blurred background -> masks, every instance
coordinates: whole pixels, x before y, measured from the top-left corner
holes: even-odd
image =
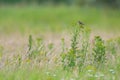
[[[42,38],[45,42],[46,45],[52,43],[56,46],[55,50],[59,52],[60,51],[61,43],[61,38],[65,38],[65,42],[69,47],[70,43],[71,33],[74,28],[75,25],[79,20],[85,24],[85,27],[90,27],[92,31],[91,32],[91,38],[89,39],[93,40],[94,36],[99,35],[104,39],[108,39],[120,36],[120,0],[0,0],[0,46],[3,46],[4,50],[4,53],[8,53],[6,54],[13,53],[26,53],[26,51],[28,47],[28,41],[29,35],[33,35],[33,39],[40,38]]]
[[[46,32],[50,31],[51,32],[55,32],[59,33],[59,32],[68,30],[79,20],[86,24],[86,26],[90,26],[92,29],[96,31],[97,30],[114,31],[114,32],[119,31],[120,26],[119,21],[120,23],[120,0],[0,0],[0,33],[13,33],[19,32],[24,34],[29,33],[36,32],[34,33]]]
[[[120,5],[120,0],[0,0],[0,3],[3,4],[39,4],[37,5],[46,4],[52,4],[57,5],[63,3],[61,4],[72,5],[77,5],[82,6],[89,5],[93,6],[95,5],[99,6],[97,5],[101,6],[105,5],[115,7],[119,7]]]

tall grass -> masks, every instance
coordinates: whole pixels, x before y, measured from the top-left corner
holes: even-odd
[[[72,33],[71,42],[70,48],[67,47],[65,41],[65,39],[61,39],[62,43],[59,47],[62,49],[60,50],[61,54],[57,56],[54,55],[58,54],[60,53],[55,53],[53,49],[54,49],[54,44],[50,43],[47,47],[44,43],[43,39],[39,38],[35,39],[30,35],[28,41],[28,52],[24,55],[29,55],[24,58],[26,59],[23,59],[22,55],[18,55],[17,58],[15,56],[11,57],[17,62],[13,62],[12,64],[9,64],[7,60],[2,63],[7,62],[7,64],[0,68],[4,70],[1,70],[0,73],[1,71],[0,78],[3,79],[8,79],[8,78],[12,80],[24,79],[24,80],[31,79],[35,79],[60,80],[58,79],[63,80],[61,79],[68,80],[72,79],[77,80],[85,80],[83,79],[92,80],[98,80],[96,79],[105,80],[119,80],[119,64],[120,62],[119,57],[120,59],[118,52],[119,54],[119,47],[120,49],[119,43],[120,39],[119,37],[115,39],[109,40],[106,41],[99,36],[95,36],[95,37],[92,41],[94,42],[91,42],[90,37],[91,30],[87,27],[85,25],[81,25],[83,26],[76,24],[78,25],[75,25]],[[6,76],[6,78],[3,78],[2,75]],[[28,76],[27,73],[31,76],[30,77],[26,77]],[[111,59],[108,58],[113,57],[115,57]],[[8,71],[8,73],[5,72]],[[113,44],[114,41],[114,46]],[[58,61],[53,61],[56,60]],[[112,60],[112,64],[111,62]],[[113,64],[114,62],[114,66]]]
[[[73,36],[71,38],[71,48],[69,49],[63,48],[65,47],[65,43],[64,40],[66,39],[62,39],[62,43],[64,43],[60,46],[64,46],[62,48],[61,56],[58,57],[62,59],[62,61],[58,60],[57,63],[53,61],[52,63],[51,60],[52,59],[53,60],[57,57],[52,56],[52,57],[49,56],[54,54],[58,54],[59,53],[54,53],[54,51],[51,52],[53,44],[49,44],[49,49],[47,52],[46,47],[48,46],[42,46],[44,45],[42,41],[42,39],[33,39],[32,36],[29,36],[29,41],[28,39],[29,44],[28,48],[29,52],[29,56],[26,57],[25,60],[21,57],[24,55],[13,56],[13,58],[15,59],[2,62],[1,63],[7,62],[7,64],[2,67],[1,66],[0,75],[0,79],[2,80],[6,79],[7,80],[17,80],[21,79],[26,80],[31,79],[29,80],[35,79],[40,80],[38,79],[55,80],[63,80],[61,79],[68,80],[72,79],[77,80],[85,80],[83,79],[92,80],[98,80],[96,79],[105,80],[119,80],[119,69],[120,69],[119,65],[120,61],[119,58],[120,58],[118,53],[119,53],[119,46],[120,48],[119,44],[118,46],[119,38],[115,39],[112,40],[115,41],[116,45],[109,45],[108,42],[110,41],[103,41],[103,39],[99,36],[95,37],[94,42],[94,44],[89,41],[88,37],[83,37],[83,34],[84,30],[86,34],[86,28],[83,28],[79,35],[76,35],[76,30],[74,33],[73,31]],[[112,46],[117,46],[115,51],[117,51],[113,54],[114,51],[112,53]],[[112,56],[116,58],[113,59],[113,58],[110,59],[108,58]],[[88,58],[92,57],[94,59],[90,61],[89,61],[90,59]],[[113,63],[114,61],[111,61],[115,59],[115,61],[114,66]],[[3,57],[5,55],[2,55],[2,59]],[[74,42],[74,46],[73,48],[73,44]],[[9,61],[13,61],[12,63]],[[59,63],[59,65],[55,65]],[[89,62],[92,62],[92,64],[90,63]],[[76,40],[75,38],[75,35],[76,37]],[[79,37],[81,37],[82,35],[82,38]],[[116,50],[117,49],[118,47],[118,50]]]
[[[105,9],[87,8],[69,7],[61,6],[57,8],[51,7],[34,6],[30,6],[28,7],[23,7],[25,8],[17,7],[16,8],[10,7],[6,7],[0,8],[0,31],[10,32],[18,30],[26,33],[27,32],[40,33],[49,30],[49,29],[53,31],[61,31],[65,30],[65,31],[69,28],[73,30],[71,38],[69,41],[71,41],[70,46],[66,46],[66,41],[63,37],[62,41],[62,45],[56,46],[60,49],[55,52],[56,47],[53,43],[47,44],[47,47],[42,38],[34,38],[34,36],[30,35],[28,41],[28,51],[22,55],[14,55],[9,58],[7,57],[9,56],[3,55],[4,51],[3,47],[0,47],[0,55],[1,59],[0,64],[0,79],[3,80],[20,80],[18,79],[27,80],[31,80],[35,79],[35,80],[39,79],[44,80],[71,80],[69,79],[76,80],[119,80],[120,62],[120,54],[119,56],[120,48],[120,38],[105,40],[100,36],[96,35],[95,39],[91,40],[95,42],[92,43],[90,39],[91,34],[91,31],[87,25],[82,25],[84,26],[78,25],[78,24],[71,27],[67,27],[71,25],[79,19],[80,19],[89,25],[96,26],[93,28],[103,27],[111,29],[115,25],[118,29],[119,27],[119,15],[120,11],[118,10]],[[25,60],[24,58],[25,55]]]

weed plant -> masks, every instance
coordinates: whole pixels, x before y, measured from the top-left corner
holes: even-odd
[[[74,29],[75,28],[73,32],[73,35],[71,41],[71,49],[69,49],[67,53],[62,54],[62,61],[64,70],[65,70],[68,69],[66,70],[70,69],[71,69],[71,70],[75,68],[76,64],[76,56],[78,53],[78,40],[80,32],[80,28],[78,26],[76,27],[75,25]],[[62,42],[63,44],[63,41]]]
[[[88,51],[89,45],[89,39],[90,33],[90,29],[88,29],[88,28],[83,26],[82,24],[77,24],[79,25],[75,25],[74,28],[72,37],[71,42],[71,48],[68,50],[69,51],[63,54],[62,55],[62,60],[63,66],[66,71],[66,69],[69,70],[67,69],[74,70],[76,69],[79,73],[81,71],[84,65]]]
[[[113,54],[113,55],[117,53],[116,50],[116,41],[113,39],[111,39],[107,41],[106,44],[106,48],[108,49],[106,49],[109,54]]]
[[[103,39],[99,36],[95,36],[94,42],[93,53],[94,59],[94,63],[97,68],[103,68],[101,67],[105,64],[106,56],[106,52],[104,40],[101,40]]]
[[[42,39],[40,38],[38,38],[35,40],[34,41],[31,35],[29,37],[29,43],[28,48],[29,46],[28,53],[28,59],[33,60],[31,59],[36,60],[39,62],[42,62],[40,61],[44,60],[45,56],[46,58],[46,53],[45,46]]]

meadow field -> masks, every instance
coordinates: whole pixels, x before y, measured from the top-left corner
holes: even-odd
[[[37,6],[33,5],[27,6],[20,6],[22,5],[13,6],[7,5],[9,6],[0,6],[0,80],[120,80],[119,74],[120,70],[120,31],[120,9],[114,9],[106,7],[89,7],[63,6],[65,5],[59,6]],[[78,24],[78,21],[82,21],[85,25]]]

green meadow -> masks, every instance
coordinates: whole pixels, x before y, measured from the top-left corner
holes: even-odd
[[[85,24],[86,25],[96,29],[105,29],[118,30],[119,28],[119,21],[120,13],[119,9],[114,9],[102,7],[86,7],[64,6],[58,6],[60,7],[53,6],[51,7],[47,6],[22,6],[24,7],[19,6],[13,7],[15,6],[4,6],[0,8],[0,28],[1,32],[13,32],[17,30],[18,31],[24,32],[28,31],[28,29],[33,32],[38,32],[43,30],[43,32],[46,31],[50,31],[48,30],[55,31],[62,31],[67,29],[68,30],[74,24],[79,20],[83,21]],[[32,27],[32,31],[31,29]]]
[[[43,6],[37,6],[33,5],[25,6],[20,5],[14,6],[6,5],[8,6],[0,6],[0,80],[120,80],[119,74],[120,70],[120,31],[119,33],[120,25],[120,9],[114,9],[106,7],[92,7],[84,6],[86,7],[68,6],[61,5],[59,6],[49,6],[51,5]],[[78,21],[82,21],[85,25],[78,24]]]

